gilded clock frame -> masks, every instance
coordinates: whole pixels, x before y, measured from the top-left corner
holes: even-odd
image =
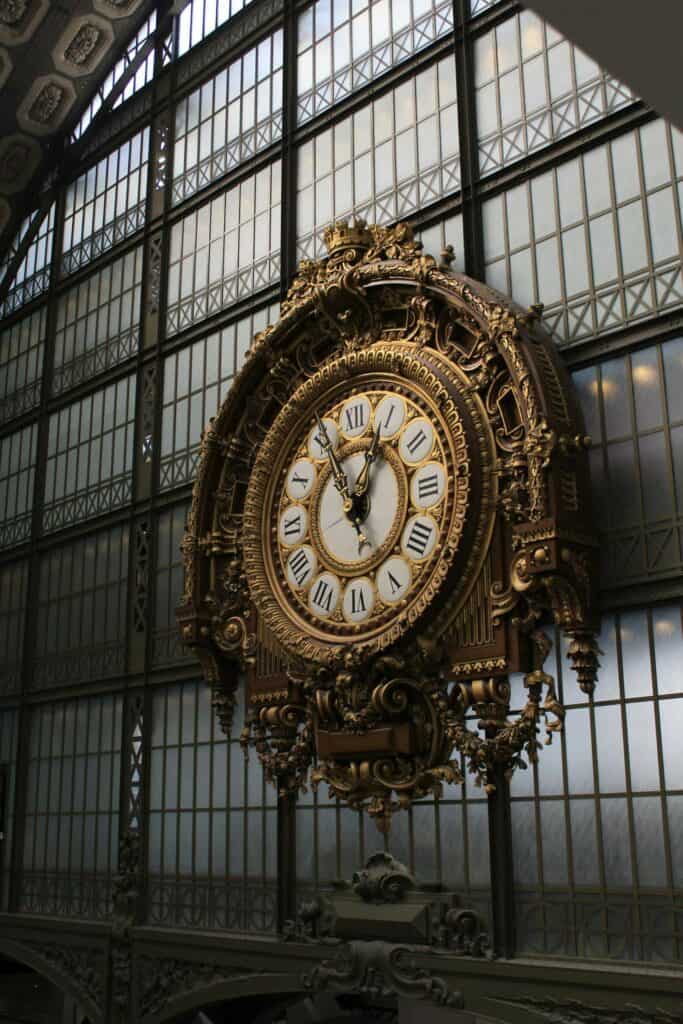
[[[470,499],[470,476],[473,452],[468,450],[460,412],[445,382],[458,390],[458,397],[481,430],[476,434],[478,459],[486,482],[479,508],[472,557],[466,558],[439,611],[442,620],[453,616],[467,595],[487,546],[486,539],[493,527],[495,481],[491,472],[495,439],[485,428],[485,411],[465,383],[437,353],[435,361],[443,380],[411,345],[397,342],[339,355],[301,385],[284,406],[263,441],[256,456],[244,504],[243,547],[244,564],[252,598],[269,629],[283,648],[318,663],[332,665],[343,653],[344,642],[353,639],[356,657],[370,657],[396,642],[424,616],[443,589],[460,548]],[[328,630],[318,628],[314,616],[302,614],[296,617],[289,611],[281,591],[286,585],[276,552],[277,542],[266,510],[272,509],[278,486],[282,486],[285,461],[317,408],[327,407],[348,395],[350,380],[354,388],[383,390],[389,383],[413,389],[438,424],[441,444],[447,443],[454,478],[443,512],[447,525],[430,560],[428,579],[404,608],[389,607],[380,624],[366,634],[359,625],[339,623],[336,640]],[[402,502],[408,506],[407,480]],[[315,486],[319,488],[324,468]]]

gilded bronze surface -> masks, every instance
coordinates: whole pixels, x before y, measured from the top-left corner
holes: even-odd
[[[591,694],[598,667],[595,594],[596,562],[585,439],[578,404],[551,342],[541,329],[537,310],[526,311],[423,254],[408,225],[382,228],[337,223],[327,231],[328,258],[303,262],[275,323],[257,337],[222,407],[203,434],[200,464],[183,548],[186,587],[177,614],[183,640],[198,652],[223,728],[229,729],[240,671],[246,674],[249,710],[242,741],[255,746],[268,778],[284,791],[307,784],[324,782],[350,806],[367,808],[382,829],[388,829],[393,811],[462,778],[454,752],[462,753],[476,781],[491,790],[495,765],[508,771],[537,756],[541,723],[546,722],[547,743],[562,725],[564,712],[544,663],[551,646],[541,625],[553,621],[569,638],[569,656],[582,689]],[[351,623],[335,609],[326,622],[310,613],[304,598],[286,582],[287,547],[278,536],[280,514],[292,503],[285,490],[286,474],[303,452],[316,416],[329,416],[351,395],[366,395],[374,411],[380,393],[396,394],[431,415],[439,444],[426,454],[444,466],[448,485],[431,519],[439,528],[435,550],[415,570],[408,595],[394,606],[377,601],[366,623]],[[394,440],[379,441],[369,428],[360,438],[341,437],[340,459],[359,451],[393,464],[401,496],[384,545],[350,567],[332,554],[321,531],[317,503],[329,479],[344,490],[344,475],[334,458],[320,459],[315,483],[305,501],[305,538],[323,568],[342,580],[363,574],[373,587],[377,566],[399,546],[415,467],[400,462]],[[509,673],[523,672],[528,699],[520,714],[509,715]],[[346,494],[344,509],[361,542],[365,507]]]

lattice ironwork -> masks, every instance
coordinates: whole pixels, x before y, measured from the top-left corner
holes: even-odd
[[[20,890],[18,894],[18,910],[25,913],[53,915],[62,917],[81,918],[92,920],[109,920],[112,910],[112,879],[110,875],[72,876],[57,873],[23,872]]]
[[[276,931],[277,891],[274,883],[209,882],[197,879],[155,879],[150,879],[150,906],[149,923],[167,927],[181,927],[266,932]]]

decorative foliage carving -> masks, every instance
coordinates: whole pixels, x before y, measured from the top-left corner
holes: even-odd
[[[436,937],[435,946],[444,950],[455,956],[466,956],[480,958],[493,959],[493,953],[483,921],[477,912],[469,908],[452,907],[444,912],[441,906],[442,915],[436,927]]]
[[[570,386],[536,310],[522,311],[450,269],[454,254],[445,248],[440,263],[424,255],[407,224],[382,229],[357,220],[333,224],[325,233],[329,256],[303,263],[282,305],[280,321],[257,335],[228,398],[202,437],[200,464],[183,548],[185,587],[178,613],[181,636],[198,653],[224,728],[230,727],[238,669],[248,674],[248,714],[241,742],[255,748],[268,778],[284,792],[304,787],[314,761],[311,784],[326,783],[348,806],[367,809],[382,830],[388,830],[394,811],[463,778],[452,750],[462,753],[477,782],[492,792],[495,767],[510,772],[537,758],[543,723],[550,743],[565,714],[544,663],[550,649],[539,626],[553,620],[571,639],[569,656],[584,691],[592,692],[598,667],[595,545],[589,501],[586,444]],[[270,558],[262,519],[290,437],[329,391],[373,374],[418,383],[436,404],[454,448],[454,485],[441,513],[449,524],[434,574],[403,611],[388,613],[372,633],[340,620],[333,633],[308,629],[305,609],[295,623],[280,599],[282,569]],[[485,939],[464,916],[449,939],[453,948],[484,949]],[[272,676],[258,675],[265,659],[256,660],[256,637],[266,631],[279,652]],[[520,714],[510,717],[508,673],[523,672],[528,700]],[[376,887],[377,864],[363,884]]]
[[[29,109],[28,115],[32,120],[42,124],[46,124],[50,123],[58,112],[63,100],[65,92],[61,86],[51,81],[43,87],[34,100]]]
[[[0,23],[10,26],[16,26],[26,15],[29,5],[28,0],[0,0]]]
[[[360,925],[364,936],[368,935],[369,923],[366,915],[352,908],[359,903],[371,903],[376,909],[377,923],[384,924],[382,907],[402,902],[411,904],[416,914],[427,923],[423,933],[425,947],[448,952],[452,955],[489,959],[493,957],[484,923],[476,911],[461,905],[455,893],[421,890],[406,867],[386,852],[379,852],[370,856],[364,868],[354,874],[351,882],[337,882],[333,894],[316,893],[313,897],[299,903],[295,920],[285,922],[284,933],[287,939],[308,943],[324,942],[332,945],[341,941],[338,932],[338,917],[342,918],[343,926],[342,935],[346,938],[353,937],[353,921]],[[396,919],[391,918],[393,932],[399,927]],[[408,932],[396,938],[406,938]]]
[[[438,1005],[456,1008],[464,1007],[463,993],[450,990],[443,979],[416,965],[413,949],[406,946],[399,946],[380,941],[370,941],[354,940],[337,948],[336,955],[316,966],[303,977],[305,987],[311,991],[329,990],[335,992],[352,993],[371,998],[380,998],[394,995],[409,999],[430,1001]]]
[[[621,1008],[616,1008],[590,1005],[578,1000],[562,1000],[547,996],[508,996],[495,1001],[522,1007],[542,1017],[554,1024],[683,1024],[683,1014],[677,1013],[672,1014],[661,1009],[646,1009],[634,1004],[626,1004]]]
[[[76,989],[100,1014],[104,1009],[104,965],[102,955],[97,949],[74,947],[63,942],[56,944],[24,942],[24,945],[40,957],[58,974],[64,976],[68,987]]]
[[[370,857],[364,868],[354,874],[352,881],[353,891],[364,901],[378,904],[399,902],[407,890],[415,888],[415,880],[406,867],[386,852],[378,852]]]
[[[236,969],[227,967],[219,963],[191,961],[168,958],[157,959],[145,956],[137,958],[138,1006],[139,1017],[160,1013],[173,998],[216,983],[246,976],[253,972],[243,968]]]
[[[101,32],[98,27],[90,23],[83,23],[64,51],[64,59],[68,62],[80,66],[86,64],[100,43]]]

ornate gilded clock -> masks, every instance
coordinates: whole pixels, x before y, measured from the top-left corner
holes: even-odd
[[[460,775],[451,753],[460,748],[483,783],[493,786],[496,766],[514,767],[523,751],[535,758],[540,715],[555,715],[551,730],[560,726],[563,712],[543,663],[550,645],[541,623],[554,619],[572,638],[570,652],[582,686],[591,691],[597,665],[594,600],[595,545],[591,530],[585,441],[572,391],[534,309],[523,313],[486,288],[449,271],[448,252],[441,265],[424,255],[405,224],[393,229],[368,228],[362,223],[336,225],[327,232],[329,258],[303,264],[276,324],[255,339],[245,366],[205,436],[185,546],[186,586],[178,617],[183,636],[201,658],[223,723],[228,728],[239,668],[245,669],[250,710],[243,740],[254,743],[269,777],[282,788],[301,786],[315,760],[314,782],[322,780],[353,806],[368,806],[382,828],[388,827],[392,810]],[[519,721],[508,721],[509,675],[525,671],[529,700]],[[469,724],[473,709],[479,717],[478,729]]]

